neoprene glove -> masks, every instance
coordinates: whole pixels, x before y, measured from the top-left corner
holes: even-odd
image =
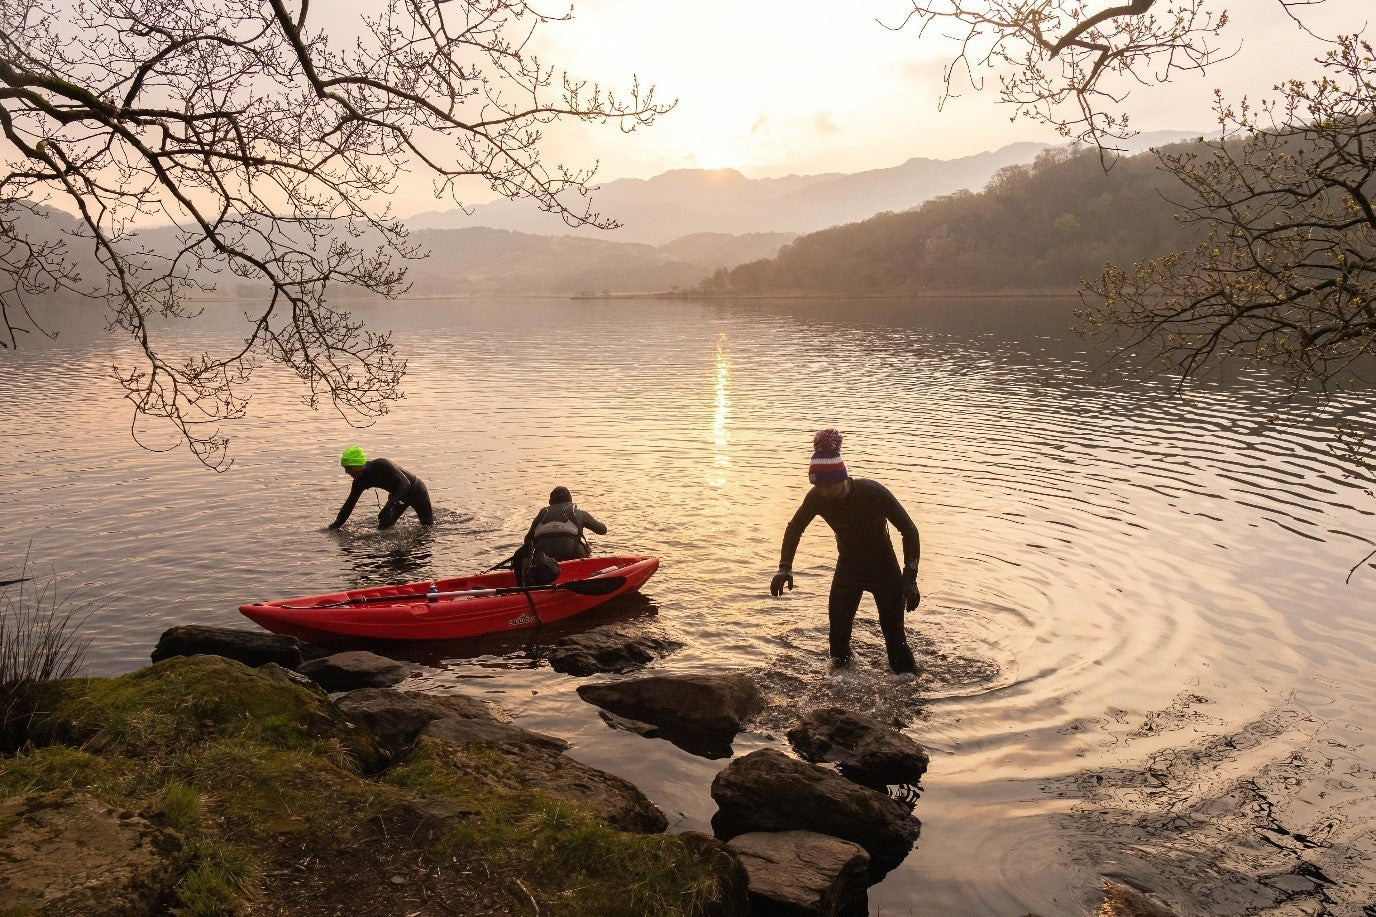
[[[772,596],[777,597],[781,596],[784,590],[785,586],[791,591],[794,587],[791,570],[784,568],[780,568],[779,572],[774,575],[770,585],[770,591]]]
[[[921,600],[921,596],[916,582],[917,572],[914,568],[904,569],[903,578],[903,593],[906,610],[910,612],[916,610]]]

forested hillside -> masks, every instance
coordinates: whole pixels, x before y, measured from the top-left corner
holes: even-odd
[[[809,234],[784,247],[776,257],[720,271],[701,285],[705,291],[754,293],[778,291],[872,293],[1074,289],[1082,278],[1097,276],[1107,262],[1127,264],[1194,244],[1173,217],[1177,209],[1166,197],[1181,190],[1158,168],[1154,154],[1121,159],[1106,173],[1094,151],[1047,150],[1031,165],[1006,167],[979,193],[962,192],[935,199],[907,212],[880,214],[870,219]]]

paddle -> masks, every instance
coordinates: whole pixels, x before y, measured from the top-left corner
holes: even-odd
[[[346,607],[354,605],[382,603],[394,603],[412,599],[424,599],[431,601],[446,598],[492,596],[558,590],[567,590],[583,596],[595,596],[608,595],[624,586],[626,577],[611,576],[529,587],[508,587],[380,596],[371,596],[315,606],[277,606],[294,610],[310,610]]]

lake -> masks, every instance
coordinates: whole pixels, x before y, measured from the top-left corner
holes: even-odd
[[[229,428],[234,465],[221,475],[202,469],[187,452],[140,449],[110,366],[130,358],[119,341],[80,330],[0,356],[0,493],[5,575],[21,564],[101,605],[88,621],[90,672],[112,676],[144,665],[162,630],[179,623],[250,627],[235,609],[245,601],[476,572],[508,556],[552,487],[561,483],[611,531],[591,539],[597,553],[658,555],[664,564],[638,599],[576,625],[630,620],[685,644],[654,668],[666,672],[747,671],[762,685],[769,707],[735,743],[735,754],[782,746],[799,710],[835,703],[902,723],[933,755],[915,810],[924,828],[913,854],[869,893],[872,914],[1069,914],[1093,910],[1103,877],[1151,890],[1183,913],[1376,914],[1376,751],[1376,568],[1359,564],[1376,543],[1376,504],[1357,468],[1332,448],[1332,421],[1369,405],[1366,393],[1318,407],[1283,402],[1281,387],[1255,372],[1178,391],[1174,379],[1104,371],[1091,347],[1069,333],[1070,303],[997,299],[712,303],[648,300],[407,301],[358,309],[374,328],[391,328],[410,365],[404,401],[366,430],[300,404],[301,393],[269,370],[259,374],[249,417]],[[835,545],[820,519],[805,534],[795,565],[796,590],[777,600],[767,594],[785,524],[804,494],[813,431],[839,427],[850,474],[880,480],[906,505],[922,532],[921,606],[907,624],[924,671],[915,679],[890,675],[869,597],[857,617],[855,668],[832,674],[826,660],[826,597]],[[672,830],[711,830],[710,780],[726,764],[609,727],[540,656],[555,634],[535,629],[510,638],[396,651],[426,666],[408,688],[480,693],[527,727],[568,739],[573,757],[631,780],[668,814]],[[437,526],[376,531],[373,490],[341,533],[323,531],[349,490],[337,456],[352,442],[421,476],[437,508]],[[235,304],[217,304],[194,332],[200,342],[226,344]],[[140,440],[156,449],[174,444],[160,428],[135,425]]]

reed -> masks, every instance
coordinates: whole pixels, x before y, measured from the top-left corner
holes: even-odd
[[[101,604],[79,598],[76,589],[63,591],[56,573],[39,582],[29,575],[30,563],[27,553],[18,576],[0,585],[0,691],[28,682],[52,680],[76,675],[82,670],[91,638],[83,633],[84,625]]]

